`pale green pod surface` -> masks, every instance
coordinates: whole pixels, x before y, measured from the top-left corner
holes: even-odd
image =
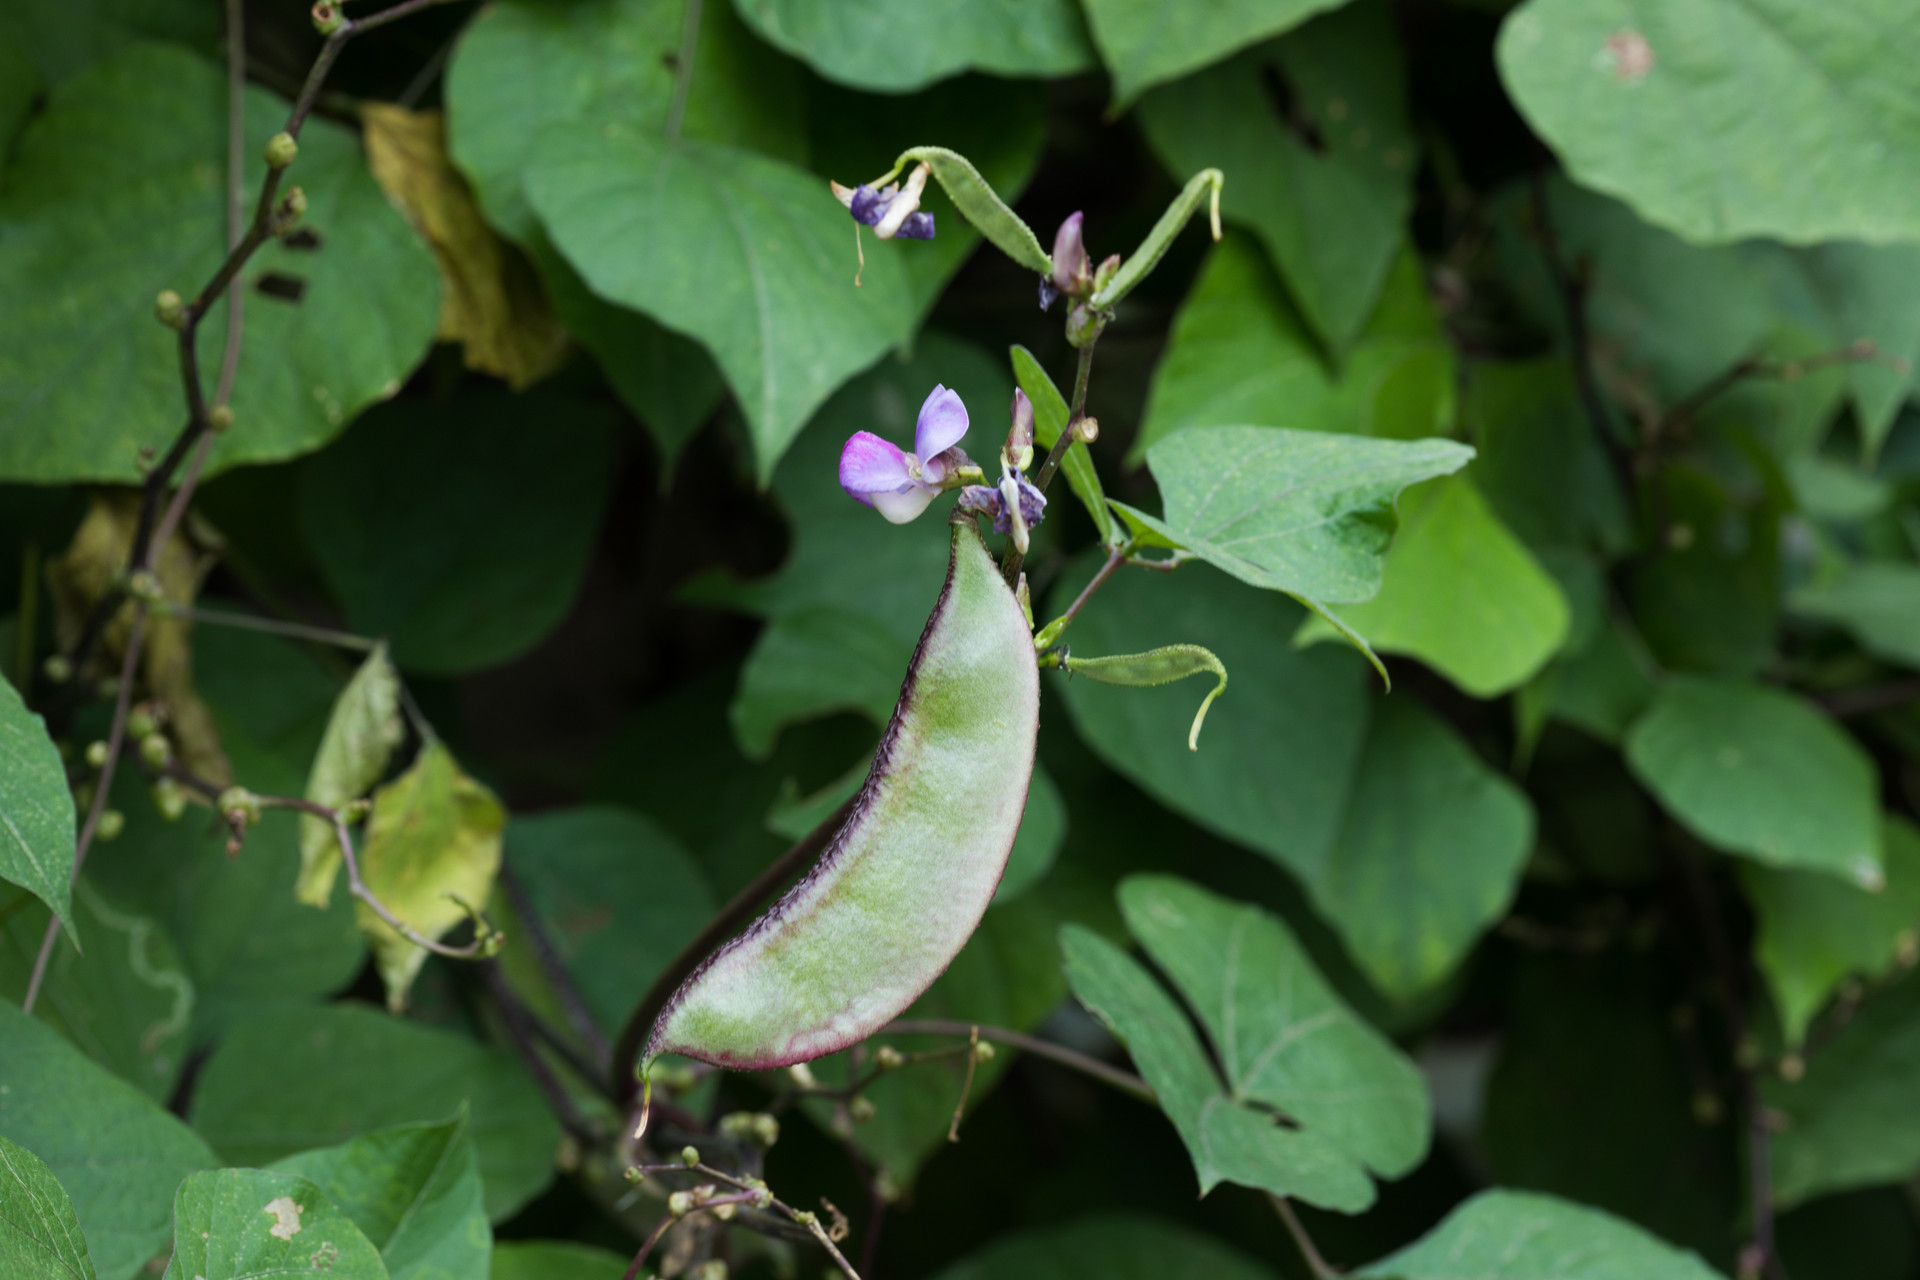
[[[1175,644],[1140,653],[1085,659],[1062,657],[1060,665],[1072,675],[1082,675],[1101,683],[1138,687],[1158,686],[1199,674],[1214,674],[1217,678],[1216,686],[1203,700],[1192,723],[1189,736],[1189,750],[1197,750],[1198,737],[1207,712],[1213,702],[1227,687],[1228,677],[1225,667],[1211,651],[1199,645]]]
[[[1102,310],[1113,307],[1147,276],[1163,257],[1204,197],[1209,199],[1210,231],[1215,242],[1222,236],[1219,212],[1219,194],[1225,178],[1218,169],[1206,169],[1195,175],[1154,226],[1132,256],[1124,260],[1113,279],[1090,300],[1094,308]]]
[[[1016,600],[970,522],[953,525],[949,574],[908,669],[898,703],[853,808],[813,869],[766,913],[716,953],[679,988],[654,1024],[644,1059],[670,1053],[737,1069],[765,1069],[813,1059],[862,1041],[906,1009],[942,973],[978,925],[997,887],[1019,828],[1033,771],[1040,684],[1032,636]]]
[[[963,217],[1016,263],[1044,275],[1052,270],[1051,260],[1031,228],[1002,200],[968,159],[946,148],[923,146],[903,152],[896,163],[896,171],[910,160],[925,163]]]

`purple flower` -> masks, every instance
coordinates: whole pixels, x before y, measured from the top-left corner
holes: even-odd
[[[1083,213],[1077,211],[1063,221],[1057,232],[1053,248],[1051,282],[1060,293],[1074,294],[1083,292],[1091,280],[1091,263],[1082,238]]]
[[[918,206],[930,172],[929,167],[922,163],[910,173],[905,184],[893,183],[880,190],[866,183],[852,189],[830,181],[831,191],[859,224],[873,227],[880,239],[901,238],[929,240],[935,237],[933,214],[919,211]]]
[[[1003,474],[1000,486],[970,485],[962,488],[958,502],[960,509],[992,516],[994,532],[1011,535],[1023,555],[1028,549],[1028,531],[1042,522],[1047,501],[1041,491],[1020,474],[1008,472]],[[1017,496],[1017,501],[1009,502],[1009,494]]]
[[[958,469],[972,465],[957,445],[968,429],[968,414],[957,393],[937,384],[921,407],[916,424],[915,451],[910,454],[867,430],[854,433],[843,448],[839,469],[840,483],[848,495],[880,512],[891,523],[904,524],[921,514],[937,494],[958,483]]]

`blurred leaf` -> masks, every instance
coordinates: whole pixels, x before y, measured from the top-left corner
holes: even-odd
[[[1621,1216],[1667,1239],[1724,1260],[1731,1251],[1730,1223],[1738,1207],[1741,1183],[1727,1109],[1739,1104],[1719,1093],[1697,1046],[1672,1012],[1679,1006],[1702,1021],[1710,1014],[1647,958],[1616,947],[1595,957],[1535,956],[1525,957],[1513,973],[1500,1052],[1486,1087],[1481,1133],[1491,1179],[1504,1186],[1554,1193]],[[1519,1237],[1504,1233],[1496,1238],[1511,1246]]]
[[[1380,589],[1387,546],[1395,529],[1394,500],[1404,487],[1458,470],[1474,455],[1471,449],[1448,440],[1396,441],[1254,426],[1193,428],[1150,448],[1147,462],[1160,488],[1165,514],[1159,519],[1120,503],[1113,504],[1135,529],[1190,551],[1251,585],[1335,604],[1371,599]]]
[[[1765,1103],[1784,1117],[1784,1126],[1773,1136],[1772,1165],[1774,1196],[1783,1209],[1841,1189],[1908,1181],[1920,1167],[1920,1121],[1911,1104],[1913,1079],[1920,1070],[1920,982],[1909,976],[1864,1002],[1855,1016],[1807,1060],[1805,1077],[1794,1083],[1763,1078]]]
[[[939,1273],[939,1280],[1075,1280],[1095,1274],[1105,1280],[1272,1280],[1272,1272],[1212,1236],[1147,1215],[1129,1214],[1122,1216],[1084,1216],[1064,1224],[1022,1230],[1004,1236]]]
[[[1221,211],[1254,229],[1316,336],[1337,354],[1346,350],[1362,332],[1402,243],[1418,153],[1405,110],[1405,75],[1392,16],[1386,3],[1357,0],[1308,23],[1282,40],[1248,51],[1226,64],[1158,90],[1140,102],[1140,115],[1150,143],[1176,176],[1209,166],[1225,171]]]
[[[1878,775],[1873,760],[1840,727],[1793,695],[1745,682],[1673,677],[1628,734],[1624,748],[1634,772],[1676,818],[1699,838],[1725,851],[1776,867],[1807,869],[1842,876],[1870,889],[1882,885]]]
[[[689,141],[670,147],[645,132],[608,126],[590,133],[555,125],[527,176],[527,192],[558,247],[596,292],[701,341],[722,367],[748,421],[759,475],[764,484],[794,436],[836,387],[911,336],[916,309],[897,255],[914,252],[915,243],[875,242],[866,256],[863,288],[856,288],[847,233],[851,220],[812,175],[746,150]]]
[[[432,248],[439,263],[443,289],[437,337],[464,344],[466,367],[502,378],[517,391],[538,381],[564,363],[566,336],[529,263],[486,224],[472,192],[447,155],[443,114],[439,111],[414,111],[388,103],[370,102],[361,111],[369,168],[377,182]]]
[[[1818,520],[1846,524],[1866,521],[1885,512],[1893,502],[1893,488],[1887,481],[1872,475],[1854,463],[1844,462],[1824,454],[1810,453],[1796,455],[1785,460],[1783,470],[1792,490],[1794,503],[1798,510]]]
[[[1642,646],[1628,637],[1621,619],[1609,617],[1582,648],[1568,654],[1541,678],[1552,682],[1549,691],[1552,715],[1609,743],[1618,744],[1655,695],[1655,684]]]
[[[1768,496],[1756,501],[1715,477],[1691,467],[1674,466],[1653,480],[1653,501],[1660,504],[1668,523],[1662,547],[1636,564],[1626,582],[1630,613],[1648,648],[1663,666],[1734,676],[1757,675],[1773,662],[1777,644],[1780,568],[1779,505]]]
[[[623,1280],[629,1261],[628,1257],[597,1248],[568,1242],[515,1240],[494,1245],[491,1263],[491,1280]]]
[[[325,1007],[268,1009],[230,1033],[206,1062],[193,1099],[191,1122],[230,1163],[264,1165],[315,1146],[346,1140],[397,1124],[438,1123],[465,1103],[469,1108],[469,1134],[484,1183],[487,1215],[496,1222],[508,1217],[547,1186],[559,1132],[541,1096],[516,1057],[458,1035],[399,1020],[363,1005],[339,1004]]]
[[[1045,877],[1054,864],[1066,837],[1069,820],[1067,807],[1055,782],[1044,766],[1036,763],[1020,827],[993,902],[1002,903],[1022,894]]]
[[[99,600],[119,583],[128,566],[139,520],[140,492],[130,489],[99,489],[90,494],[87,513],[64,552],[47,563],[47,578],[55,609],[55,632],[63,651],[75,649]],[[184,619],[149,613],[139,666],[148,694],[162,703],[166,729],[184,763],[199,776],[221,786],[232,784],[232,772],[208,710],[194,689],[191,647],[192,624]],[[220,550],[218,536],[187,519],[160,550],[153,564],[165,605],[191,607]],[[117,671],[129,637],[134,609],[130,601],[123,604],[104,629],[95,662],[99,668]]]
[[[1067,0],[940,0],[908,6],[891,5],[875,0],[735,0],[735,7],[747,24],[767,42],[807,63],[822,75],[858,88],[905,93],[972,67],[1004,76],[1056,77],[1091,70],[1096,63],[1078,7]]]
[[[174,1247],[164,1280],[248,1280],[309,1275],[318,1270],[341,1280],[385,1280],[388,1274],[378,1251],[346,1214],[307,1179],[279,1171],[227,1168],[190,1175],[181,1185],[175,1199]]]
[[[1853,975],[1879,976],[1899,958],[1920,957],[1920,832],[1903,819],[1887,817],[1883,830],[1885,886],[1874,892],[1818,872],[1775,869],[1751,863],[1741,866],[1742,881],[1759,917],[1754,957],[1767,979],[1789,1045],[1801,1043],[1812,1020],[1843,981]]]
[[[87,949],[84,955],[67,946],[54,949],[35,1008],[35,1017],[60,1032],[87,1055],[163,1105],[169,1099],[187,1063],[196,992],[173,941],[154,919],[113,910],[86,878],[76,883],[75,914]],[[47,923],[38,904],[29,906],[15,899],[0,905],[0,994],[22,1001]]]
[[[1490,1190],[1481,1192],[1453,1210],[1441,1224],[1415,1244],[1361,1270],[1357,1276],[1409,1280],[1629,1280],[1715,1280],[1718,1275],[1693,1253],[1680,1251],[1629,1224],[1593,1208],[1552,1197],[1518,1191]]]
[[[88,1255],[87,1246],[69,1197],[45,1163],[28,1150],[0,1137],[0,1265],[16,1280],[95,1280],[96,1274]]]
[[[1904,1280],[1914,1272],[1920,1249],[1913,1212],[1903,1189],[1886,1187],[1826,1197],[1800,1207],[1776,1220],[1776,1241],[1782,1265],[1798,1280]]]
[[[1838,575],[1795,592],[1788,603],[1791,611],[1802,616],[1835,623],[1851,633],[1867,651],[1891,663],[1920,668],[1920,565],[1875,561],[1846,566]]]
[[[1034,408],[1036,456],[1044,457],[1057,441],[1070,416],[1070,406],[1035,357],[1024,347],[1015,344],[1010,353],[1015,380]],[[1076,440],[1070,444],[1061,464],[1061,473],[1087,510],[1102,542],[1114,542],[1114,524],[1097,471],[1086,442]]]
[[[867,617],[830,608],[812,608],[774,618],[761,633],[741,672],[739,689],[728,712],[737,742],[750,759],[766,759],[772,752],[779,732],[789,724],[838,711],[858,711],[879,726],[887,724],[900,693],[907,660],[901,653],[897,637],[884,625]]]
[[[463,1280],[485,1274],[491,1250],[491,1234],[482,1202],[482,1187],[473,1149],[466,1135],[466,1116],[461,1113],[445,1123],[386,1129],[335,1147],[301,1153],[277,1162],[274,1170],[307,1178],[357,1226],[378,1251],[392,1280]]]
[[[42,1159],[70,1197],[99,1280],[128,1280],[170,1238],[174,1188],[186,1174],[216,1164],[214,1154],[186,1126],[136,1089],[91,1062],[69,1043],[7,1002],[0,1002],[0,1134]]]
[[[13,137],[30,114],[44,87],[40,76],[31,64],[28,53],[18,44],[4,25],[6,18],[0,16],[0,148],[10,148]]]
[[[383,642],[371,652],[337,697],[307,778],[304,798],[335,809],[365,795],[384,775],[392,754],[406,736],[400,712],[401,685]],[[342,856],[332,825],[318,816],[303,815],[300,820],[301,871],[295,895],[307,904],[324,908],[330,899]]]
[[[362,875],[368,890],[398,918],[424,936],[437,941],[488,901],[499,866],[506,812],[489,790],[463,772],[444,744],[430,740],[407,771],[375,793],[361,856]],[[356,919],[368,938],[385,986],[389,1008],[397,1013],[407,1006],[409,989],[429,954],[388,925],[363,901],[356,901]]]
[[[1562,645],[1569,631],[1569,604],[1557,584],[1490,509],[1473,484],[1460,476],[1412,488],[1399,502],[1400,527],[1387,554],[1380,592],[1372,600],[1342,609],[1342,621],[1365,635],[1376,650],[1408,654],[1432,667],[1473,697],[1490,698],[1515,688],[1537,673]],[[1296,644],[1342,638],[1329,624],[1314,616],[1296,637]]]
[[[41,483],[79,479],[137,481],[139,446],[163,449],[180,431],[179,344],[153,317],[154,297],[168,287],[186,296],[210,278],[225,249],[226,76],[215,66],[175,47],[140,44],[63,84],[17,146],[0,210],[0,290],[19,301],[0,317],[0,474]],[[353,134],[324,119],[309,120],[292,177],[308,195],[303,225],[321,238],[317,252],[272,242],[253,258],[240,279],[249,290],[270,274],[302,282],[298,302],[256,291],[246,311],[245,344],[232,401],[240,426],[216,438],[205,474],[240,463],[291,457],[321,445],[366,405],[393,394],[430,345],[439,299],[432,256],[372,181]],[[285,124],[287,105],[263,89],[248,91],[247,188],[259,187],[264,141]],[[198,347],[209,386],[222,359],[225,311],[216,309],[201,328]]]
[[[1920,15],[1898,0],[1872,0],[1843,10],[1805,0],[1674,0],[1653,5],[1630,0],[1530,0],[1504,22],[1498,47],[1501,76],[1528,123],[1557,149],[1572,175],[1584,184],[1627,199],[1649,219],[1697,242],[1724,242],[1765,235],[1796,243],[1855,238],[1881,243],[1920,236],[1904,177],[1920,166],[1920,127],[1907,101],[1908,65],[1898,51],[1920,37]]]
[[[153,918],[174,939],[195,989],[194,1040],[201,1043],[222,1028],[244,1022],[261,1006],[308,999],[335,991],[351,980],[366,955],[344,890],[322,912],[297,901],[294,891],[299,870],[298,825],[294,815],[272,814],[251,830],[239,858],[226,856],[226,827],[198,808],[168,823],[149,800],[134,768],[120,770],[114,805],[127,815],[124,833],[90,852],[86,875],[119,910]],[[206,626],[196,636],[202,688],[242,784],[262,794],[299,795],[338,690],[337,681],[299,648],[276,637]]]
[[[718,907],[714,894],[679,842],[643,815],[614,807],[584,806],[513,818],[506,830],[506,859],[597,1022],[608,1033],[616,1032],[650,985]],[[509,930],[508,949],[523,943]]]
[[[1326,362],[1259,249],[1244,237],[1231,234],[1211,251],[1200,276],[1176,316],[1166,353],[1156,369],[1140,431],[1129,455],[1137,459],[1162,438],[1187,427],[1253,423],[1414,440],[1447,431],[1453,411],[1454,355],[1424,290],[1418,258],[1404,247],[1388,270],[1380,301],[1336,373]]]
[[[74,800],[67,783],[66,769],[41,717],[31,712],[12,685],[0,677],[0,877],[29,890],[59,916],[70,938],[74,937],[72,889],[76,820]]]
[[[1060,933],[1067,975],[1077,997],[1124,1045],[1192,1156],[1203,1197],[1223,1180],[1296,1198],[1345,1213],[1365,1210],[1375,1198],[1374,1186],[1357,1160],[1314,1130],[1289,1127],[1266,1107],[1255,1107],[1225,1091],[1184,1011],[1128,953],[1082,926],[1069,924]]]
[[[560,623],[574,602],[599,533],[616,472],[611,416],[602,406],[536,392],[522,395],[470,393],[433,406],[414,401],[369,412],[339,444],[313,461],[302,474],[299,516],[325,575],[355,630],[390,639],[393,659],[403,668],[434,674],[461,674],[516,659]]]
[[[43,80],[55,85],[131,44],[148,40],[174,41],[210,54],[218,47],[222,26],[218,11],[198,0],[76,0],[18,0],[0,7],[0,33],[10,37]]]
[[[1625,551],[1633,536],[1629,513],[1596,428],[1584,415],[1570,363],[1558,358],[1506,363],[1484,362],[1469,366],[1461,417],[1470,425],[1477,450],[1473,481],[1505,524],[1535,551],[1556,546],[1616,552]]]
[[[1148,87],[1186,75],[1251,44],[1292,28],[1317,12],[1336,6],[1341,0],[1222,0],[1195,11],[1174,11],[1151,0],[1086,0],[1086,13],[1092,37],[1114,79],[1111,113],[1116,114]]]

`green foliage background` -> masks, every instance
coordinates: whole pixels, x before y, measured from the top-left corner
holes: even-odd
[[[445,807],[363,855],[395,895],[480,882],[507,948],[481,965],[433,957],[387,1010],[395,939],[304,865],[331,836],[270,812],[230,851],[228,828],[128,744],[97,846],[72,876],[123,633],[70,675],[55,666],[126,553],[107,516],[181,429],[180,361],[153,298],[200,288],[227,245],[229,95],[220,7],[201,0],[14,0],[0,9],[0,1220],[0,1271],[24,1277],[234,1276],[326,1257],[343,1278],[613,1280],[662,1206],[620,1180],[627,1126],[598,1073],[628,1011],[713,912],[858,784],[943,574],[946,506],[896,529],[839,491],[838,450],[859,429],[903,443],[935,382],[959,391],[986,459],[1017,380],[1057,434],[1076,358],[1034,286],[933,188],[934,242],[854,242],[826,181],[865,182],[914,145],[964,152],[1041,238],[1078,209],[1094,259],[1138,245],[1193,173],[1223,170],[1221,241],[1193,222],[1100,338],[1087,405],[1100,436],[1072,459],[1025,565],[1043,624],[1093,579],[1111,530],[1195,553],[1175,574],[1121,568],[1067,633],[1083,657],[1200,643],[1232,676],[1189,752],[1197,683],[1144,690],[1045,676],[1039,770],[1009,875],[974,940],[908,1016],[1025,1032],[1143,1076],[1156,1102],[1004,1044],[975,1074],[951,1054],[879,1078],[867,1119],[776,1074],[669,1080],[655,1137],[758,1171],[794,1206],[840,1205],[864,1277],[1311,1277],[1272,1195],[1340,1270],[1404,1280],[1693,1280],[1708,1275],[1908,1280],[1920,1273],[1920,547],[1920,10],[1908,0],[504,0],[438,4],[349,43],[300,139],[301,226],[248,262],[233,410],[160,577],[167,598],[282,631],[156,620],[134,695],[163,709],[170,758],[271,796],[347,777],[392,807],[417,790],[421,747],[451,750],[463,803],[508,811],[504,836]],[[302,4],[249,0],[240,187],[248,199],[320,41]],[[819,1274],[810,1244],[707,1225],[674,1233],[649,1267],[725,1258],[744,1275]],[[712,1126],[766,1108],[784,1125],[763,1157]],[[315,629],[385,640],[399,686]],[[1254,512],[1231,547],[1200,526],[1214,501]],[[31,1015],[20,1010],[50,918],[61,932]],[[228,312],[202,328],[202,376],[218,378]],[[830,1089],[859,1074],[843,1054],[813,1068]],[[907,1053],[960,1043],[933,1033],[886,1037]]]

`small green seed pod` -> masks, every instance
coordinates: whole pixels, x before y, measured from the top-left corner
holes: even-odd
[[[276,171],[285,169],[292,164],[298,154],[298,143],[290,133],[282,131],[270,138],[264,147],[264,158],[269,168]]]
[[[49,655],[42,665],[42,673],[49,682],[55,684],[63,684],[72,679],[74,672],[71,660],[60,654]]]
[[[156,316],[163,325],[177,329],[181,327],[185,318],[185,304],[180,294],[173,289],[164,289],[156,295],[155,310]]]
[[[156,732],[148,734],[140,739],[139,748],[142,759],[150,767],[156,769],[164,767],[172,756],[170,745],[164,735]]]
[[[100,841],[112,841],[122,833],[125,823],[125,816],[120,810],[106,809],[101,814],[95,830],[95,838]]]

